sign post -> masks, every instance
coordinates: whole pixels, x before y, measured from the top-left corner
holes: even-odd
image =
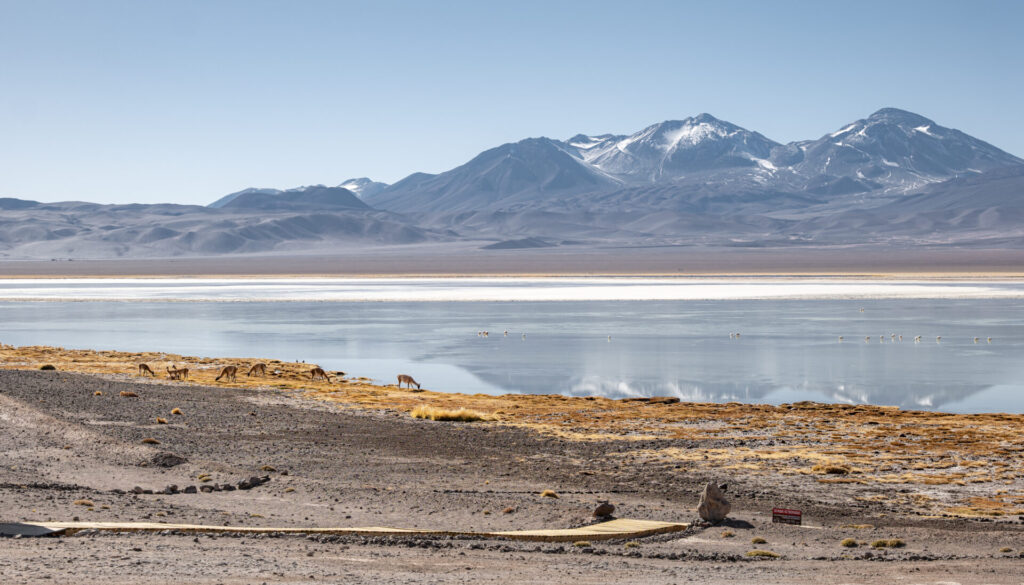
[[[773,508],[772,513],[772,523],[780,523],[798,525],[802,525],[802,513],[800,510],[781,508]]]

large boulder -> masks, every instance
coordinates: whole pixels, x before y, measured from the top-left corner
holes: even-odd
[[[726,518],[731,509],[730,503],[725,499],[724,490],[719,487],[714,481],[706,485],[698,503],[697,511],[700,517],[707,522],[716,523],[720,522]]]

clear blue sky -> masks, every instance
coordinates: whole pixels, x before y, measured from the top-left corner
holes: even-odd
[[[489,147],[531,136],[568,137],[576,133],[630,133],[652,123],[708,112],[782,142],[820,136],[887,105],[909,109],[1024,157],[1024,1],[860,1],[636,1],[366,1],[90,1],[0,0],[0,196],[56,201],[207,203],[248,185],[285,188],[365,176],[391,183],[414,171],[439,172],[462,163]]]

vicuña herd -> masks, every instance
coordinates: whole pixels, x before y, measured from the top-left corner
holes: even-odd
[[[213,380],[218,381],[235,382],[240,367],[233,365],[222,366],[219,375]],[[173,364],[165,368],[169,379],[179,381],[189,379],[189,371],[187,367],[178,368]],[[331,382],[331,376],[322,368],[318,366],[312,368],[309,372],[310,380]],[[267,377],[267,365],[263,363],[257,363],[250,366],[246,377]],[[413,386],[420,390],[420,384],[411,376],[404,374],[398,374],[397,379],[399,389],[404,383],[409,389]],[[138,375],[143,377],[147,375],[155,378],[156,374],[148,364],[138,363]],[[345,372],[335,372],[336,376],[341,377],[345,376]],[[282,370],[274,370],[274,375],[280,375]]]

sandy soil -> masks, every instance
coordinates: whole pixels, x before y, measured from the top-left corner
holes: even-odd
[[[786,248],[714,248],[687,246],[660,246],[634,247],[603,245],[514,250],[481,250],[477,244],[430,245],[352,248],[335,255],[266,255],[155,259],[70,260],[0,260],[0,277],[171,276],[282,276],[291,275],[384,276],[577,275],[754,275],[950,276],[978,278],[988,276],[1024,276],[1024,250],[974,248],[849,246]]]
[[[709,479],[728,481],[733,511],[727,524],[627,542],[609,541],[586,546],[454,538],[322,536],[197,536],[181,534],[84,534],[65,538],[5,539],[0,547],[0,582],[215,583],[514,582],[733,583],[1021,583],[1024,572],[1024,519],[1016,515],[1023,476],[1019,461],[1021,417],[996,415],[958,417],[866,409],[856,414],[814,404],[778,409],[757,406],[662,404],[541,397],[465,397],[370,387],[357,380],[327,385],[301,381],[302,364],[273,364],[282,374],[265,379],[211,384],[215,368],[193,363],[198,379],[185,383],[138,378],[124,368],[136,356],[6,347],[2,361],[9,370],[0,371],[0,521],[37,520],[155,521],[250,526],[389,526],[473,530],[569,527],[592,522],[591,511],[600,499],[611,499],[619,517],[691,522],[700,487]],[[883,423],[901,426],[885,456],[903,452],[926,464],[912,472],[943,478],[933,485],[919,478],[894,484],[872,480],[890,472],[852,468],[843,473],[814,472],[811,451],[848,460],[840,436],[874,433]],[[955,440],[961,460],[997,450],[1011,465],[982,477],[955,478],[944,473],[961,473],[936,454],[948,447]],[[465,423],[416,420],[407,414],[412,403],[446,405],[445,398],[483,410],[493,420]],[[271,481],[250,490],[191,494],[132,494],[131,489],[232,483],[254,475],[268,475]],[[804,509],[807,527],[771,524],[770,508],[777,505]],[[949,439],[929,444],[911,439],[941,419]],[[782,444],[800,448],[787,466],[759,456]],[[41,371],[27,362],[45,354],[61,370]],[[752,549],[770,550],[781,558],[759,560],[745,555]],[[872,548],[873,541],[899,538],[905,547]],[[807,428],[806,437],[786,433],[787,426],[758,423],[785,420],[790,428]],[[985,494],[999,505],[959,506]],[[108,371],[82,374],[62,370],[97,368],[106,363]],[[544,489],[556,490],[558,498],[539,497]],[[859,544],[853,549],[839,545],[847,537]]]

